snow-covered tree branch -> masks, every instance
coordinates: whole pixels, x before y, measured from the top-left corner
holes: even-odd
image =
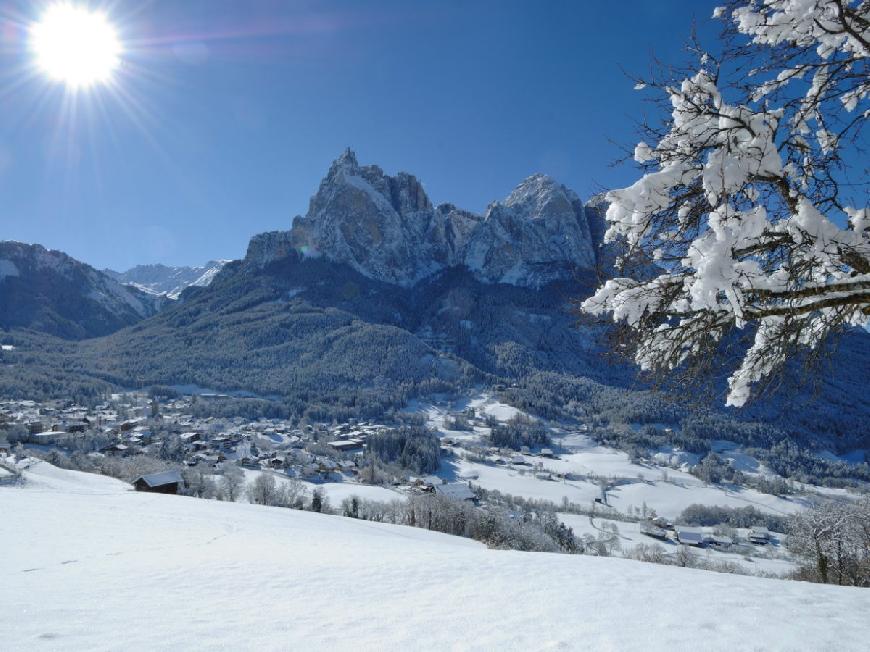
[[[646,254],[658,263],[660,273],[650,280],[627,278],[611,279],[582,305],[591,314],[611,314],[616,321],[625,322],[635,336],[634,360],[646,371],[668,371],[712,352],[732,329],[752,329],[755,340],[729,378],[728,405],[741,406],[749,399],[751,385],[777,371],[797,349],[818,347],[832,331],[865,323],[870,315],[870,230],[866,154],[861,145],[870,111],[870,0],[742,0],[716,10],[714,16],[726,21],[723,51],[713,56],[694,45],[697,65],[673,78],[639,82],[637,88],[657,90],[667,107],[664,125],[644,125],[644,139],[633,152],[644,173],[632,186],[608,192],[608,241],[623,240],[631,252]]]

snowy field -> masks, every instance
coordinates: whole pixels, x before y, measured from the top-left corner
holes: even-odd
[[[321,649],[374,650],[412,649],[743,650],[865,650],[870,636],[870,591],[728,575],[614,559],[490,550],[470,541],[420,530],[282,509],[131,492],[126,485],[108,478],[65,471],[40,462],[27,471],[25,487],[0,487],[0,582],[0,628],[3,650]]]
[[[390,502],[396,500],[407,500],[407,495],[386,487],[362,484],[348,481],[336,482],[321,482],[317,483],[306,481],[300,481],[306,492],[306,496],[311,496],[315,489],[320,489],[333,507],[338,508],[344,499],[355,496],[361,499],[382,502]],[[258,476],[266,473],[272,476],[278,483],[291,482],[290,478],[281,472],[253,470],[245,469],[244,473],[246,486],[250,486]],[[237,500],[241,502],[248,502],[247,497],[241,492]],[[218,475],[214,479],[218,481]]]
[[[743,487],[709,485],[688,472],[685,465],[650,465],[633,463],[626,452],[597,444],[591,437],[578,431],[556,428],[552,431],[553,447],[558,453],[556,460],[533,455],[523,455],[524,466],[484,464],[463,459],[461,447],[486,446],[489,429],[477,426],[473,431],[453,431],[445,427],[448,418],[470,407],[480,414],[490,415],[503,422],[522,412],[484,393],[473,397],[435,403],[412,403],[409,411],[425,415],[430,426],[459,445],[457,458],[443,463],[438,475],[449,480],[469,480],[483,488],[526,498],[552,501],[558,504],[564,499],[587,506],[601,496],[600,480],[608,480],[612,485],[607,494],[607,503],[624,514],[641,509],[644,504],[661,516],[676,518],[691,504],[701,504],[739,508],[749,506],[771,514],[787,515],[805,508],[808,503],[806,496],[779,497]],[[714,448],[723,459],[732,461],[736,468],[749,475],[770,475],[769,470],[729,441],[715,441]],[[663,459],[690,459],[697,464],[697,457],[686,453],[662,453]],[[809,492],[832,493],[815,487],[806,487]],[[552,475],[553,480],[540,480],[536,474]],[[567,480],[556,478],[556,474],[579,478]]]
[[[619,521],[597,517],[591,520],[589,516],[575,514],[559,513],[558,518],[574,531],[575,536],[589,535],[595,538],[615,536],[620,549],[612,553],[616,556],[626,556],[640,544],[661,546],[667,555],[675,555],[682,546],[672,541],[663,541],[641,534],[639,523]],[[709,548],[692,548],[690,552],[709,562],[726,562],[736,564],[750,573],[771,575],[784,577],[796,569],[795,562],[775,546],[757,546],[745,545],[747,549],[752,551],[751,556]],[[737,529],[742,541],[746,541],[747,529]],[[618,531],[615,535],[607,527],[615,526]]]

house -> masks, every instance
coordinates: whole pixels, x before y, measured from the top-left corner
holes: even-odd
[[[641,521],[639,528],[641,534],[662,540],[667,540],[667,531],[650,521]]]
[[[468,485],[463,483],[449,483],[445,484],[435,484],[435,493],[455,500],[471,502],[477,504],[478,500],[476,495],[473,493]]]
[[[657,527],[667,530],[673,529],[673,523],[667,519],[661,516],[657,516],[651,519],[651,523]]]
[[[770,543],[770,535],[768,530],[763,527],[752,527],[748,533],[748,539],[750,543],[764,545]]]
[[[682,544],[696,546],[700,547],[704,545],[705,540],[705,536],[701,528],[681,526],[676,526],[675,530],[677,535],[678,541]]]
[[[519,455],[514,455],[511,459],[511,463],[517,465],[525,465],[526,463],[525,459],[523,456]]]
[[[714,534],[710,534],[705,537],[705,541],[710,545],[722,548],[728,548],[733,544],[733,540],[727,536]]]
[[[183,480],[179,471],[166,471],[160,473],[150,474],[141,476],[132,482],[133,485],[137,491],[144,491],[167,494],[177,494],[179,490],[183,485]]]
[[[554,452],[549,448],[543,448],[540,453],[541,456],[544,457],[550,458],[554,458],[555,456]]]
[[[362,442],[356,439],[350,439],[346,440],[337,440],[328,442],[328,445],[338,452],[349,452],[363,449],[362,448]]]

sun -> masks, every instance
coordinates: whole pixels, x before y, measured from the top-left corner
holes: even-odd
[[[109,81],[120,63],[122,48],[115,29],[103,14],[64,2],[49,6],[39,20],[30,30],[31,44],[39,69],[52,79],[64,83],[70,88],[78,89]]]

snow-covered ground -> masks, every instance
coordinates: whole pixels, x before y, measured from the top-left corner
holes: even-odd
[[[870,591],[721,574],[614,559],[490,550],[470,541],[420,530],[282,509],[132,492],[126,485],[108,478],[65,471],[40,462],[25,472],[26,485],[0,488],[0,637],[3,650],[76,649],[338,649],[371,650],[409,649],[758,650],[865,650],[870,636]]]
[[[556,460],[533,455],[523,455],[526,466],[484,464],[463,459],[462,448],[488,446],[488,428],[477,426],[471,431],[454,431],[446,428],[449,417],[470,408],[478,415],[494,416],[499,421],[507,421],[521,412],[486,393],[480,393],[467,397],[430,403],[412,402],[409,411],[425,415],[430,426],[459,446],[456,459],[443,464],[439,475],[447,479],[469,480],[484,488],[522,497],[562,503],[563,499],[586,506],[601,495],[601,481],[608,481],[607,503],[624,514],[639,510],[645,505],[662,517],[675,518],[687,507],[694,504],[740,507],[751,506],[770,514],[787,515],[803,509],[808,503],[805,495],[786,497],[775,496],[744,487],[708,484],[687,472],[687,464],[673,462],[683,460],[698,463],[698,456],[683,452],[663,451],[657,457],[665,461],[650,465],[633,463],[626,452],[598,444],[589,436],[576,428],[552,428],[553,447],[558,453]],[[715,441],[713,447],[723,459],[731,461],[734,467],[749,475],[771,475],[770,471],[730,441]],[[554,480],[541,480],[538,475],[551,475]],[[556,474],[569,477],[574,479],[557,479]],[[816,492],[816,487],[807,487],[807,492]]]
[[[407,500],[407,495],[386,487],[362,484],[350,481],[319,482],[299,481],[309,497],[315,489],[320,489],[333,507],[338,508],[344,499],[355,496],[361,499],[383,502],[390,502],[396,500]],[[269,473],[278,483],[294,481],[282,472],[252,470],[244,469],[246,486],[251,485],[258,476],[264,473]],[[241,502],[248,502],[246,497],[241,493],[237,499]],[[219,476],[215,476],[216,481]]]
[[[681,546],[673,541],[663,541],[641,534],[639,523],[618,521],[597,517],[593,518],[583,515],[559,513],[559,519],[574,531],[575,536],[590,536],[596,539],[614,537],[620,547],[612,553],[617,556],[628,556],[632,550],[639,545],[660,545],[668,555],[675,555]],[[752,550],[751,554],[741,554],[709,548],[691,548],[692,553],[710,562],[726,562],[736,564],[752,574],[763,574],[783,577],[795,570],[796,564],[794,560],[782,552],[779,546],[755,546],[743,544],[745,549]],[[747,530],[740,529],[741,540],[745,542]],[[613,526],[617,529],[614,534],[609,528]]]

